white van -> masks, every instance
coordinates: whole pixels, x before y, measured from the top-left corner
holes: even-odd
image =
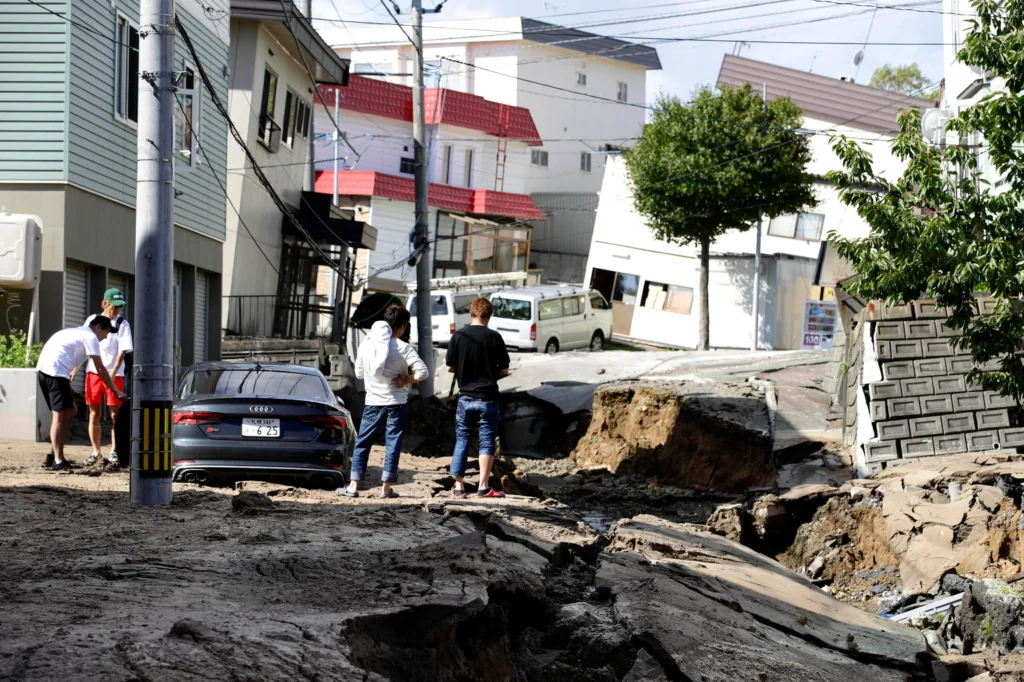
[[[507,347],[512,350],[533,351],[543,350],[547,353],[555,353],[559,351],[588,348],[593,351],[601,351],[611,335],[612,319],[612,307],[599,292],[581,287],[541,286],[500,291],[490,296],[494,311],[490,327],[501,334]]]
[[[471,321],[470,308],[472,301],[486,293],[480,290],[463,290],[436,290],[431,292],[432,306],[432,338],[434,345],[446,347],[456,330],[469,325]],[[417,323],[418,307],[415,292],[408,296],[407,307],[411,315],[410,326],[411,330],[410,342],[415,346],[418,342],[418,328]]]

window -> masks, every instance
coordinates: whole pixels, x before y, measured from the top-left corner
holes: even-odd
[[[580,170],[587,173],[591,172],[592,166],[592,155],[588,152],[582,152],[580,158]]]
[[[293,146],[297,123],[297,107],[299,100],[297,96],[289,89],[287,89],[284,110],[284,119],[282,129],[282,142],[290,148]]]
[[[574,297],[562,299],[562,304],[563,316],[567,317],[580,315],[583,313],[585,308],[582,304],[582,298],[575,295]]]
[[[549,299],[547,300],[542,300],[538,302],[538,319],[542,321],[561,318],[564,315],[562,301],[559,299]]]
[[[529,321],[531,318],[531,302],[527,300],[512,299],[508,298],[495,297],[491,299],[494,309],[493,316],[494,318],[515,320],[520,321]]]
[[[646,281],[641,307],[687,315],[691,313],[694,290],[692,288]]]
[[[445,296],[441,295],[432,297],[432,316],[447,315],[448,309],[447,300]],[[409,309],[411,317],[417,317],[418,303],[417,298],[414,294],[411,298]]]
[[[585,87],[587,84],[587,73],[577,72],[577,79],[576,83],[578,86]]]
[[[213,368],[194,372],[183,381],[179,392],[181,398],[197,395],[261,395],[290,396],[330,402],[330,395],[324,382],[320,376],[308,373],[283,370],[262,370],[241,368],[237,369],[224,369]]]
[[[639,281],[639,276],[622,273],[617,273],[612,299],[627,305],[635,305],[638,291]]]
[[[618,85],[617,97],[617,101],[622,102],[628,102],[628,85],[623,82],[619,82]]]
[[[300,136],[304,139],[308,139],[309,128],[311,112],[311,107],[303,100],[299,99],[297,104],[296,123],[296,134]]]
[[[471,304],[475,301],[478,296],[474,294],[470,295],[455,296],[454,300],[455,314],[471,314]]]
[[[399,172],[403,174],[415,174],[415,161],[413,158],[409,158],[405,157],[400,159],[400,167]]]
[[[138,113],[139,36],[137,24],[119,14],[117,18],[116,42],[115,116],[124,122],[137,123]]]
[[[535,150],[531,150],[531,164],[536,166],[547,167],[548,165],[548,152],[546,151],[534,149]]]
[[[445,145],[443,155],[442,178],[442,184],[451,184],[452,164],[453,147],[450,145]]]
[[[201,89],[195,89],[195,75],[192,67],[187,64],[177,76],[176,93],[177,102],[174,109],[175,133],[175,155],[176,169],[183,171],[198,164],[200,159],[198,140],[200,133],[200,99]]]
[[[505,227],[491,223],[468,222],[445,212],[439,212],[437,216],[436,241],[434,249],[434,277],[442,277],[497,273],[502,272],[524,272],[527,268],[530,248],[531,228],[525,226]]]
[[[821,238],[824,216],[820,214],[808,214],[803,213],[778,216],[769,222],[768,235],[790,238],[801,239],[811,241],[819,241]]]
[[[265,72],[261,99],[259,125],[259,141],[274,153],[280,141],[281,128],[274,121],[276,106],[276,94],[278,82],[277,76],[267,68]]]
[[[604,298],[601,294],[591,294],[590,299],[590,305],[593,310],[610,310],[611,306]]]
[[[465,187],[472,188],[473,184],[474,158],[474,149],[466,149],[465,170]]]

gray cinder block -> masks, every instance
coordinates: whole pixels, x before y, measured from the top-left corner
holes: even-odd
[[[903,322],[895,321],[878,321],[876,325],[874,338],[880,340],[901,340],[905,339],[905,326]]]
[[[983,363],[979,363],[975,366],[984,371],[999,371],[1001,368],[1001,358],[993,358]]]
[[[901,384],[897,381],[882,381],[871,383],[868,388],[871,400],[881,400],[903,396]]]
[[[869,408],[871,416],[871,421],[883,421],[887,419],[888,415],[886,401],[882,400],[873,400],[869,402]]]
[[[943,427],[941,417],[937,416],[921,417],[909,419],[910,437],[917,438],[942,435],[943,431]]]
[[[887,362],[882,365],[882,371],[884,379],[888,381],[895,380],[912,378],[916,377],[913,362],[906,359],[905,361],[893,361]]]
[[[956,454],[967,452],[966,437],[962,434],[946,435],[936,436],[933,438],[935,455]]]
[[[910,438],[910,431],[908,421],[904,420],[897,420],[880,422],[876,423],[876,429],[879,440],[893,441]]]
[[[1012,448],[1024,446],[1024,428],[1015,428],[1011,429],[999,429],[999,441],[1002,448]]]
[[[978,392],[968,392],[970,393],[954,394],[951,396],[954,412],[970,412],[984,409],[984,397],[982,393]]]
[[[984,393],[985,409],[1015,408],[1017,405],[1015,398],[1012,396],[1004,396],[997,392],[993,391],[988,391]]]
[[[936,339],[921,339],[922,348],[924,357],[929,358],[954,356],[954,350],[948,338],[938,338]]]
[[[992,313],[995,311],[998,298],[980,298],[975,300],[979,309],[979,314],[983,315]]]
[[[946,320],[936,320],[936,336],[939,338],[951,338],[958,337],[962,335],[961,331],[951,328]]]
[[[913,318],[913,309],[911,304],[906,303],[892,305],[884,304],[883,309],[883,319],[888,320],[905,320]]]
[[[974,413],[954,413],[940,416],[943,433],[949,434],[954,433],[965,433],[975,431],[977,427],[975,422]]]
[[[947,365],[950,374],[955,375],[966,374],[974,368],[974,364],[970,357],[959,356],[946,359]]]
[[[920,416],[921,412],[921,407],[919,397],[906,397],[890,399],[886,401],[890,419],[898,419],[907,417]]]
[[[953,411],[951,395],[934,395],[932,396],[920,396],[921,415],[934,415],[948,413]]]
[[[913,361],[916,377],[928,377],[947,376],[948,370],[945,358],[927,358]]]
[[[934,394],[934,383],[931,377],[924,378],[904,379],[900,381],[902,393],[902,397],[910,397],[928,395]]]
[[[997,431],[980,431],[965,434],[968,452],[981,452],[998,449],[1000,445]]]
[[[1004,429],[1010,427],[1010,423],[1008,410],[1004,409],[1000,410],[979,411],[974,414],[978,429]]]
[[[934,299],[924,299],[911,302],[917,319],[939,319],[948,317],[948,310],[944,307],[938,305]]]
[[[907,339],[932,339],[936,338],[937,331],[935,322],[932,320],[914,320],[905,322],[905,335]]]
[[[891,353],[891,342],[878,340],[876,338],[875,343],[875,350],[876,358],[880,361],[885,361],[893,359]]]
[[[892,360],[911,360],[923,357],[922,340],[894,340],[889,342]]]
[[[917,439],[908,439],[900,441],[900,449],[903,457],[924,457],[931,456],[935,454],[933,438],[919,438]]]
[[[898,458],[896,441],[888,442],[871,442],[863,444],[865,459],[868,463],[874,463],[894,460]]]
[[[952,376],[936,377],[933,380],[935,394],[946,394],[957,393],[966,391],[966,384],[963,376],[959,375]]]

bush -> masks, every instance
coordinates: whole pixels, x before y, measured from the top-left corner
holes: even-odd
[[[33,344],[30,349],[27,344],[27,336],[23,335],[12,334],[7,336],[0,335],[0,368],[35,368],[43,344]],[[29,350],[29,361],[26,363],[26,350]]]

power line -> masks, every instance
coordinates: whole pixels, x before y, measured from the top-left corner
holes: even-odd
[[[380,0],[380,4],[383,6],[387,13],[405,36],[409,43],[415,46],[415,42],[406,30],[403,24],[399,21],[397,17],[387,5],[386,0]]]

